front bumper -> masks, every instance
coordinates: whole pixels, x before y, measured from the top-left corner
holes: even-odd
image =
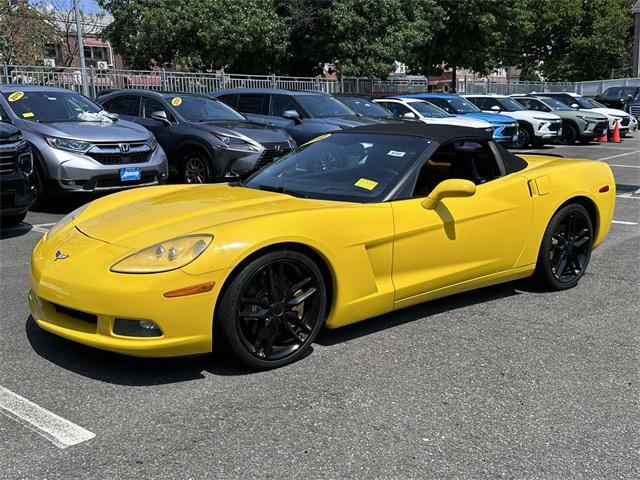
[[[0,175],[0,206],[1,216],[20,215],[28,211],[35,198],[35,187],[33,181],[33,175],[26,175],[18,170],[12,173]]]
[[[168,178],[168,167],[167,158],[161,147],[156,148],[151,154],[147,162],[141,163],[125,163],[114,165],[106,165],[88,156],[68,152],[50,147],[46,147],[39,152],[52,175],[51,179],[56,190],[66,193],[76,193],[119,190],[139,186],[144,186],[165,183]],[[124,181],[120,180],[120,172],[121,168],[140,168],[140,180]]]
[[[212,326],[214,307],[224,277],[221,272],[212,272],[200,275],[192,275],[180,270],[155,274],[119,274],[108,271],[114,260],[127,254],[129,250],[87,237],[71,226],[67,231],[56,234],[56,241],[41,240],[34,249],[30,271],[29,305],[33,318],[40,327],[54,334],[85,345],[126,355],[145,357],[167,357],[200,354],[210,352],[212,348]],[[114,334],[114,322],[116,318],[154,321],[161,331],[161,337],[137,337]],[[164,298],[164,292],[212,281],[217,283],[211,292],[175,298]],[[63,252],[68,258],[55,261],[56,250]]]
[[[517,141],[518,135],[518,123],[503,125],[495,125],[493,128],[493,140],[500,143],[513,143]]]
[[[552,141],[556,140],[561,134],[561,121],[540,121],[537,129],[534,134],[536,138],[540,138],[545,140]]]

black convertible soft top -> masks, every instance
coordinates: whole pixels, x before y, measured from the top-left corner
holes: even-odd
[[[458,126],[427,124],[420,122],[406,122],[366,125],[352,128],[343,132],[406,135],[427,138],[439,143],[443,143],[463,138],[467,139],[472,138],[491,140],[492,136],[492,132],[491,128],[483,129],[470,127]]]

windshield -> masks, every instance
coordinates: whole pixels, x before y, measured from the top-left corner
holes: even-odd
[[[385,118],[394,116],[388,110],[377,104],[364,99],[348,97],[340,97],[339,100],[345,104],[355,112],[365,116],[376,117],[383,117]]]
[[[244,185],[251,188],[261,189],[320,199],[368,203],[381,202],[401,180],[406,172],[431,144],[431,140],[405,135],[371,134],[336,132],[321,139],[303,146],[291,153],[286,155],[253,175]]]
[[[497,102],[499,103],[502,110],[509,112],[514,112],[518,111],[527,110],[523,106],[516,101],[510,98],[496,98]]]
[[[459,114],[480,112],[481,110],[468,100],[462,98],[454,97],[452,98],[431,98],[427,99],[427,100],[444,109],[453,113]]]
[[[86,113],[94,114],[103,110],[101,107],[79,94],[69,91],[30,91],[26,92],[3,93],[15,115],[24,120],[49,123],[54,122],[69,122],[80,121],[79,116]]]
[[[584,99],[592,106],[588,107],[584,107],[587,108],[607,108],[606,106],[597,101],[593,99]]]
[[[566,104],[570,106],[577,104],[579,108],[590,109],[594,108],[593,106],[586,98],[582,97],[575,97],[571,96],[570,101],[568,98]]]
[[[542,99],[543,103],[555,110],[570,111],[573,109],[564,103],[554,98],[547,97],[547,98]]]
[[[312,118],[355,116],[355,112],[334,97],[326,95],[300,95],[295,98]]]
[[[435,118],[445,118],[451,116],[446,112],[440,108],[427,102],[421,101],[419,102],[410,102],[409,105],[417,111],[424,117]]]
[[[230,107],[220,101],[200,96],[190,95],[170,95],[172,96],[164,96],[185,120],[194,122],[215,121],[245,121],[245,117]]]

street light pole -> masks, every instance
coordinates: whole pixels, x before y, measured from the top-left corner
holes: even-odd
[[[82,30],[82,23],[80,13],[79,0],[73,0],[74,4],[76,25],[77,37],[77,42],[79,51],[81,72],[82,90],[83,95],[88,96],[89,92],[87,77],[86,65],[84,51],[84,46]]]

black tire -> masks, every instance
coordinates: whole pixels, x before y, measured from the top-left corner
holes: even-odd
[[[525,148],[531,143],[533,136],[531,129],[527,126],[523,125],[519,125],[518,130],[518,136],[516,141],[513,145],[517,148]]]
[[[534,277],[543,288],[550,290],[563,290],[575,287],[585,272],[590,259],[593,243],[593,226],[590,215],[582,205],[576,204],[569,204],[557,211],[551,219],[545,231],[541,244]]]
[[[294,362],[306,354],[324,323],[327,306],[326,287],[320,269],[307,255],[294,251],[284,250],[265,254],[248,263],[232,280],[224,290],[215,315],[213,334],[216,344],[221,344],[240,362],[252,368],[263,370],[275,368]]]
[[[202,150],[194,149],[186,152],[183,157],[181,165],[182,169],[181,173],[185,183],[194,184],[211,183],[213,180],[212,166],[209,157]]]
[[[568,123],[564,123],[562,126],[562,135],[558,137],[558,143],[564,145],[571,145],[575,143],[578,137],[578,131],[575,125]]]
[[[50,196],[45,189],[45,184],[43,175],[39,167],[36,166],[33,170],[33,180],[35,188],[34,195],[34,200],[31,207],[32,210],[36,210],[40,209],[48,203]]]
[[[539,149],[543,147],[545,143],[544,140],[543,140],[539,138],[534,138],[531,143],[531,144],[534,148]]]
[[[20,223],[24,220],[26,216],[26,212],[23,212],[25,213],[14,215],[9,215],[4,217],[0,220],[0,224],[1,228],[12,227],[19,224]]]

